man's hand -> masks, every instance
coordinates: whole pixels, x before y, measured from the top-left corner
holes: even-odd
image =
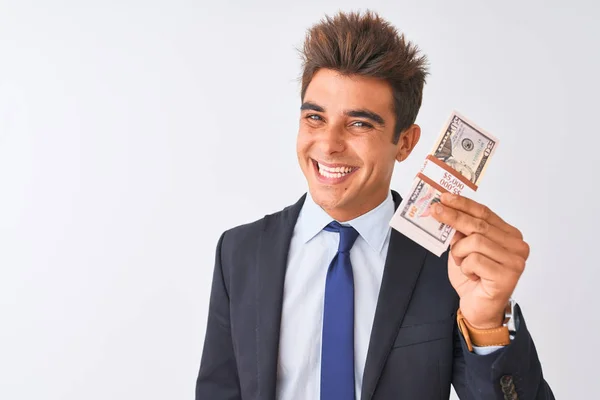
[[[457,232],[453,238],[448,259],[448,269],[450,281],[460,297],[460,308],[464,316],[471,325],[478,329],[488,329],[500,327],[503,322],[505,308],[525,267],[530,251],[528,244],[524,242],[520,231],[504,221],[487,207],[465,197],[444,193],[441,198],[442,204],[433,205],[432,216],[439,221],[455,228]]]

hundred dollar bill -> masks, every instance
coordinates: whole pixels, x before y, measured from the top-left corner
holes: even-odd
[[[437,221],[431,214],[431,206],[440,200],[442,192],[449,192],[469,197],[475,192],[498,145],[498,139],[455,111],[449,117],[419,173],[415,178],[408,194],[404,198],[390,222],[391,226],[439,257],[446,251],[455,233],[454,229]]]

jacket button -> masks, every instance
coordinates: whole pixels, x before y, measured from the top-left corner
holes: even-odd
[[[513,383],[513,377],[510,375],[505,375],[501,377],[500,382],[500,383],[503,388],[506,387],[510,387]]]
[[[503,394],[504,394],[504,399],[507,400],[516,400],[518,399],[512,376],[510,375],[505,375],[501,377],[500,382]]]

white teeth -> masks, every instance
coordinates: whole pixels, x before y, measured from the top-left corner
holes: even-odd
[[[332,168],[324,166],[320,164],[318,164],[318,169],[320,174],[328,178],[336,178],[338,179],[344,176],[349,173],[353,170],[351,167],[338,167]]]
[[[352,167],[335,167],[333,168],[318,164],[318,168],[320,173],[326,173],[333,174],[333,176],[337,176],[334,174],[338,174],[340,173],[343,175],[348,173],[352,171]]]

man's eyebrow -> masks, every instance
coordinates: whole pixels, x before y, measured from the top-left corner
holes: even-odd
[[[385,126],[385,120],[378,114],[374,112],[370,111],[366,109],[358,109],[354,110],[350,110],[343,112],[346,116],[358,118],[365,118],[370,120],[382,126]],[[325,112],[325,109],[313,102],[307,101],[302,104],[300,110],[310,110],[318,112]]]
[[[304,102],[301,106],[300,110],[310,110],[320,112],[325,112],[324,108],[314,103],[310,102]]]
[[[369,119],[380,125],[385,126],[385,120],[378,114],[374,112],[364,109],[360,109],[358,110],[349,110],[344,113],[346,115],[351,117],[364,118]]]

